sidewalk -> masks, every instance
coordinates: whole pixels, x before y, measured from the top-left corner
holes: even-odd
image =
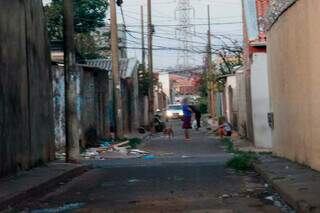
[[[262,175],[283,198],[287,202],[294,208],[299,212],[320,212],[320,172],[317,172],[309,168],[290,161],[285,159],[270,156],[266,155],[261,157],[259,162],[254,165],[255,170]]]
[[[0,179],[0,211],[7,208],[11,205],[15,203],[20,202],[30,197],[40,195],[50,189],[65,182],[69,179],[81,174],[86,171],[88,167],[81,165],[70,164],[64,163],[50,163],[44,167],[40,167],[33,169],[29,171],[21,172],[14,176],[2,179]]]

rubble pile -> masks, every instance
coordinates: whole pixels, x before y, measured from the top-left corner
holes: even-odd
[[[130,139],[132,140],[128,140],[118,143],[112,143],[112,141],[103,141],[100,145],[99,147],[91,148],[88,149],[84,151],[81,155],[84,159],[93,159],[97,160],[112,159],[121,159],[138,158],[147,156],[149,153],[145,151],[137,149],[136,147],[138,143],[139,143],[137,139]]]

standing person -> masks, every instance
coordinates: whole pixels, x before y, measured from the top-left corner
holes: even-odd
[[[189,129],[193,128],[192,127],[191,123],[192,111],[188,103],[188,99],[186,98],[182,100],[183,116],[183,124],[182,128],[184,129],[184,134],[186,142],[187,141],[191,140],[189,134]]]
[[[201,126],[201,113],[199,109],[195,106],[194,105],[190,105],[191,110],[192,110],[195,115],[196,123],[197,121],[197,126],[196,130],[200,130],[199,129]]]

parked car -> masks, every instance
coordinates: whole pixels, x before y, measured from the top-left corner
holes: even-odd
[[[165,113],[165,118],[166,120],[173,119],[181,119],[183,118],[183,114],[182,105],[178,104],[171,104],[173,105],[168,105],[167,109]]]

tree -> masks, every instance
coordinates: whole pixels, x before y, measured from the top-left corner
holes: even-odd
[[[74,13],[75,33],[76,45],[80,54],[85,58],[89,57],[96,57],[96,50],[97,48],[94,42],[94,40],[91,34],[97,28],[105,26],[106,12],[108,8],[108,0],[74,0],[75,9]],[[49,37],[51,41],[63,40],[63,0],[52,0],[50,5],[45,6],[45,12],[47,17],[48,25],[48,31]]]

